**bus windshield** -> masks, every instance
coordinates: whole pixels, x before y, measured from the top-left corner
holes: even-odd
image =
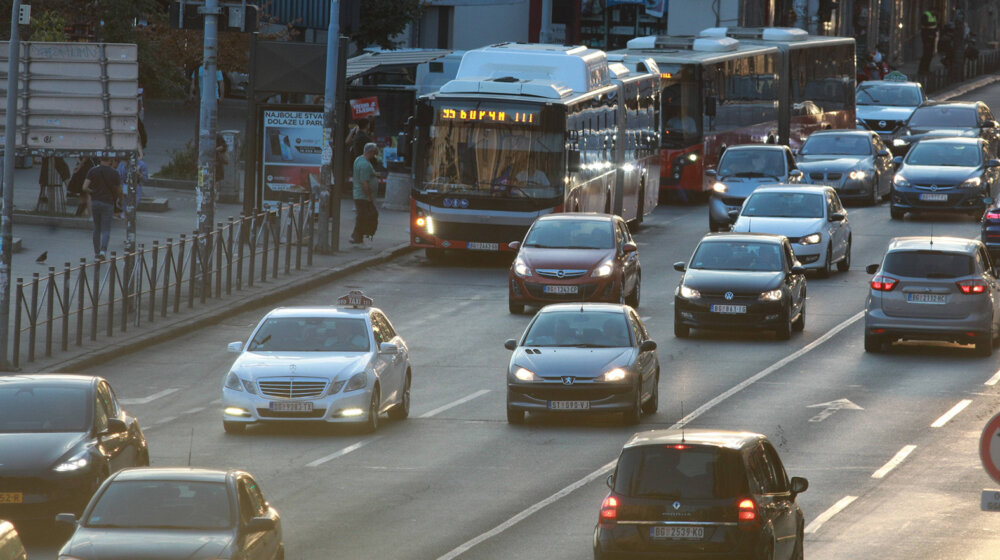
[[[664,145],[675,147],[685,147],[700,141],[702,122],[699,87],[694,75],[694,71],[692,65],[670,64],[660,65],[662,84],[661,100],[662,106],[663,140]]]
[[[420,188],[425,192],[449,193],[504,198],[552,199],[562,195],[562,175],[561,169],[564,139],[563,134],[544,130],[537,122],[541,116],[537,114],[531,114],[534,124],[510,123],[509,115],[515,113],[521,115],[515,107],[508,111],[508,122],[498,122],[499,116],[492,122],[442,118],[449,109],[436,107],[434,122],[429,129],[429,141],[426,147],[426,166]]]

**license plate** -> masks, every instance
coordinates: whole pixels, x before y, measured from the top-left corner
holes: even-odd
[[[675,539],[690,539],[695,540],[704,538],[704,528],[693,526],[654,526],[650,528],[650,535],[652,538]]]
[[[274,412],[311,412],[313,409],[313,402],[272,402],[269,403],[269,409]]]
[[[21,504],[23,501],[23,494],[19,492],[10,492],[4,493],[0,492],[0,504]]]
[[[908,303],[933,304],[945,304],[947,301],[947,296],[939,294],[908,293],[907,296]]]
[[[549,401],[549,409],[554,410],[588,410],[590,407],[590,401]]]
[[[499,251],[499,243],[472,242],[467,242],[467,249],[471,250],[492,251]]]
[[[747,306],[743,305],[712,305],[709,310],[714,313],[733,314],[742,314],[747,312]]]
[[[943,202],[948,200],[948,194],[933,193],[922,193],[919,197],[920,200],[925,201],[932,201]]]
[[[579,289],[577,285],[547,285],[543,288],[544,293],[555,294],[577,294]]]

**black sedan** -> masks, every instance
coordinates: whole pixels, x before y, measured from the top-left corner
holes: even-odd
[[[509,363],[507,379],[507,420],[513,424],[524,423],[525,412],[623,412],[625,424],[638,424],[643,413],[651,414],[658,409],[659,365],[654,341],[650,340],[645,326],[632,308],[621,304],[584,303],[551,305],[539,311],[526,329],[520,340],[510,339],[505,344],[506,348],[514,351]]]
[[[149,465],[149,454],[146,441],[136,420],[121,408],[109,383],[100,377],[73,375],[43,375],[0,376],[0,513],[0,518],[18,521],[41,520],[51,521],[58,512],[80,512],[105,478],[124,467]]]
[[[986,208],[988,198],[993,197],[1000,182],[1000,161],[992,159],[985,140],[973,138],[940,138],[922,140],[910,150],[905,158],[897,157],[895,161],[899,165],[893,180],[890,213],[892,219],[902,219],[907,212],[914,213],[924,211],[960,213],[970,214],[978,219]]]
[[[126,469],[109,478],[94,496],[80,520],[72,514],[59,514],[58,521],[76,526],[74,533],[61,549],[58,557],[80,560],[151,558],[166,560],[207,560],[211,559],[276,560],[285,558],[280,516],[264,497],[255,479],[248,472],[182,468]]]
[[[995,157],[1000,146],[1000,127],[987,105],[982,102],[928,102],[915,109],[891,142],[892,152],[898,155],[905,154],[915,143],[926,138],[947,137],[961,137],[980,138],[985,141],[991,157]]]
[[[806,282],[803,268],[795,258],[787,238],[780,235],[744,233],[707,234],[697,246],[689,263],[677,262],[673,268],[684,273],[675,292],[674,333],[679,338],[688,337],[691,328],[733,328],[774,329],[779,339],[789,339],[792,331],[802,331],[805,323]]]

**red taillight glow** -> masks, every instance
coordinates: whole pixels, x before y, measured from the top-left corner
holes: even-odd
[[[682,450],[688,449],[690,446],[685,445],[681,444],[678,444],[674,445],[668,445],[667,448]]]
[[[986,219],[993,220],[1000,220],[1000,213],[994,212],[989,212],[987,213],[986,214]]]
[[[871,289],[878,291],[890,291],[895,287],[898,282],[898,280],[894,278],[883,275],[877,275],[871,282]]]
[[[738,505],[738,520],[741,522],[753,522],[757,520],[757,514],[756,505],[752,499],[742,499]]]
[[[983,294],[986,290],[986,284],[979,280],[967,280],[956,283],[963,294]]]
[[[600,521],[604,523],[614,523],[617,518],[617,514],[618,500],[613,496],[608,495],[602,504],[600,512]]]

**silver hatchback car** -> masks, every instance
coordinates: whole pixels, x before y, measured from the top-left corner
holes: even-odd
[[[879,352],[896,340],[932,340],[956,342],[962,344],[974,344],[978,355],[990,357],[1000,331],[1000,282],[988,252],[982,242],[972,239],[922,236],[896,238],[891,241],[882,263],[867,266],[867,272],[875,275],[871,282],[866,304],[864,344],[867,352]]]

